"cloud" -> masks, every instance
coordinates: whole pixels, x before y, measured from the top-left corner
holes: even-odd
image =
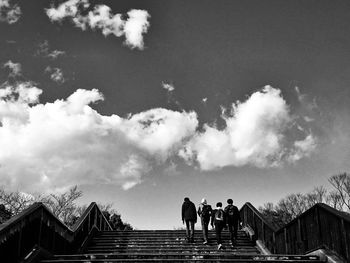
[[[61,190],[76,184],[109,184],[119,186],[127,190],[139,184],[150,174],[160,168],[164,174],[175,174],[179,155],[191,165],[198,165],[201,170],[212,170],[227,166],[236,166],[251,165],[259,167],[268,167],[281,165],[286,162],[292,163],[309,156],[317,148],[317,138],[303,129],[297,132],[306,134],[304,138],[291,139],[288,135],[291,128],[297,128],[289,107],[278,89],[267,86],[251,95],[246,101],[233,103],[229,113],[223,115],[227,127],[221,129],[204,124],[202,128],[198,127],[198,118],[196,112],[175,111],[162,108],[156,108],[123,117],[114,114],[109,116],[101,114],[90,106],[103,100],[103,95],[96,89],[91,90],[79,89],[66,98],[41,104],[39,98],[43,91],[30,82],[18,82],[14,84],[4,83],[0,89],[0,180],[10,188],[28,192]]]
[[[49,65],[47,68],[46,66],[45,72],[50,74],[50,78],[55,82],[61,84],[65,82],[65,77],[64,79],[63,71],[59,68],[51,68]]]
[[[203,104],[207,104],[206,103],[208,99],[206,96],[205,98],[204,98],[201,100]]]
[[[13,77],[20,76],[22,72],[22,68],[20,63],[15,63],[10,60],[6,62],[3,66],[4,68],[8,68],[10,70],[9,75],[11,77]]]
[[[289,142],[286,135],[291,125],[293,119],[286,101],[282,98],[280,90],[265,86],[262,90],[254,93],[244,102],[238,101],[232,105],[231,112],[228,116],[223,116],[227,126],[221,130],[205,124],[202,132],[197,133],[185,146],[178,154],[185,159],[189,164],[197,163],[202,170],[212,170],[227,166],[236,166],[251,165],[259,167],[268,167],[279,166],[285,161],[295,161],[309,155],[316,145],[313,136],[309,135],[303,140],[294,142]]]
[[[65,54],[65,51],[58,50],[54,50],[50,51],[49,42],[46,40],[41,43],[39,43],[38,48],[37,52],[36,50],[36,55],[47,57],[53,59],[55,59]]]
[[[132,9],[127,14],[128,17],[125,21],[122,14],[113,14],[110,7],[105,5],[96,5],[93,10],[86,13],[90,5],[88,0],[70,0],[59,4],[57,8],[53,7],[46,9],[46,13],[52,22],[60,22],[68,18],[75,26],[84,30],[88,28],[101,30],[103,35],[107,36],[112,34],[117,37],[125,36],[125,45],[132,49],[136,48],[140,50],[144,49],[143,34],[147,33],[150,24],[148,20],[150,16],[148,12],[144,10]]]
[[[128,12],[128,18],[125,23],[124,28],[124,32],[126,39],[125,43],[132,48],[137,48],[142,49],[144,48],[143,35],[145,32],[146,34],[150,25],[151,24],[147,21],[150,16],[147,11],[143,10],[137,10],[133,9]]]
[[[295,141],[294,144],[294,148],[292,153],[288,156],[288,160],[293,163],[305,157],[307,157],[316,149],[317,143],[316,139],[311,133],[303,140]]]
[[[166,91],[171,92],[175,90],[175,89],[174,85],[164,82],[162,82],[162,85],[163,89],[168,90]]]
[[[116,115],[107,116],[99,114],[90,105],[103,100],[103,95],[97,90],[88,90],[78,89],[67,98],[48,103],[39,103],[39,96],[43,92],[31,83],[18,83],[14,85],[7,85],[0,89],[0,180],[10,188],[20,189],[24,191],[48,191],[65,188],[77,184],[111,184],[129,189],[142,181],[155,165],[160,165],[173,155],[177,153],[185,141],[195,133],[198,123],[196,114],[192,112],[177,112],[165,109],[153,109],[123,118]]]
[[[9,24],[13,24],[17,22],[19,20],[22,13],[20,7],[16,4],[12,5],[11,3],[10,5],[10,0],[0,0],[0,21],[5,22]]]

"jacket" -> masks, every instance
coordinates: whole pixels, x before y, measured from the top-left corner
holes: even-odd
[[[223,209],[221,207],[220,210],[222,210],[223,214],[223,221],[220,221],[216,220],[215,215],[216,217],[216,212],[220,209],[214,209],[212,212],[211,220],[211,224],[212,226],[217,223],[221,223],[225,225],[227,220],[226,217],[226,215]]]
[[[237,207],[233,205],[227,205],[224,210],[226,215],[227,215],[226,219],[227,219],[226,223],[229,224],[236,224],[241,221],[241,219],[239,211]],[[232,206],[233,214],[234,215],[229,215],[229,210]]]
[[[197,217],[196,208],[193,202],[189,201],[184,201],[184,203],[182,205],[182,220],[189,220],[197,222]]]
[[[211,217],[212,211],[212,210],[211,206],[207,204],[203,205],[204,204],[199,204],[198,211],[197,210],[198,216],[202,218],[203,217],[205,221],[209,222]],[[205,208],[207,211],[206,215],[202,215],[203,207],[207,207]]]

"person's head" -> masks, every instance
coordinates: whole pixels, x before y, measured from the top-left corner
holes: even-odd
[[[220,202],[219,201],[216,205],[217,208],[222,208],[222,203]]]
[[[204,198],[202,198],[201,203],[201,204],[205,205],[203,204],[207,204],[207,200]]]
[[[187,197],[185,197],[184,200],[186,202],[190,201],[191,200]]]
[[[232,199],[228,199],[227,202],[228,204],[232,205],[233,204],[233,200]]]

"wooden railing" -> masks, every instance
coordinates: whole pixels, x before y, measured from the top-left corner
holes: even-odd
[[[320,203],[315,205],[283,227],[278,230],[266,221],[261,213],[248,202],[241,208],[240,212],[243,223],[253,229],[255,233],[256,239],[260,239],[272,253],[285,254],[304,254],[320,248],[326,248],[333,251],[350,262],[350,216],[331,207],[325,204]]]
[[[241,218],[244,224],[244,225],[248,226],[254,230],[254,238],[260,239],[271,252],[272,253],[277,253],[275,245],[275,232],[278,230],[268,222],[266,220],[264,217],[251,203],[247,202],[243,206],[240,211]]]
[[[37,255],[43,251],[47,254],[57,254],[68,253],[78,251],[85,245],[89,238],[95,231],[106,230],[112,230],[111,226],[98,207],[95,203],[91,203],[84,213],[71,229],[63,223],[42,203],[35,203],[21,213],[13,217],[4,223],[0,225],[0,252],[1,262],[22,262]]]

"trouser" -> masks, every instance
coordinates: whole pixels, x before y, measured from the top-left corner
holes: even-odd
[[[228,227],[230,234],[230,239],[233,243],[236,239],[237,240],[238,223],[239,222],[228,222]]]
[[[193,241],[194,239],[194,228],[195,222],[192,220],[185,220],[186,226],[186,233],[187,239]]]
[[[215,230],[216,234],[217,244],[222,244],[221,235],[221,233],[224,227],[224,223],[222,222],[215,222]]]
[[[208,228],[210,218],[209,220],[208,220],[202,217],[201,216],[201,221],[203,236],[204,241],[208,241]]]

